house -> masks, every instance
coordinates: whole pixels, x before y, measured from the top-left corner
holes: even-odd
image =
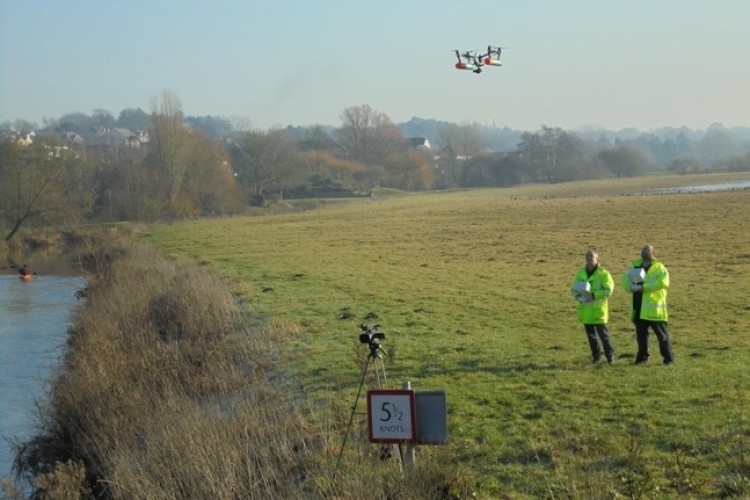
[[[68,144],[72,144],[79,145],[85,142],[82,136],[76,132],[70,131],[66,131],[62,137],[63,140]]]
[[[22,146],[28,146],[33,143],[36,136],[35,131],[25,132],[12,133],[10,136],[11,140],[15,141],[18,144]]]
[[[141,146],[141,141],[138,135],[125,128],[111,128],[98,127],[95,131],[94,136],[87,142],[92,146],[124,146],[138,148]]]
[[[123,128],[113,128],[107,133],[108,142],[118,145],[123,145],[137,148],[140,147],[140,140],[134,133],[127,129]]]
[[[412,137],[407,139],[410,146],[415,149],[422,151],[427,151],[431,150],[431,146],[429,140],[424,137]]]

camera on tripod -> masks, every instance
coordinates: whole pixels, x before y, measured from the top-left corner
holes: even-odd
[[[371,325],[361,324],[360,327],[363,333],[360,334],[359,337],[360,342],[364,344],[369,344],[371,348],[377,348],[379,345],[381,340],[385,340],[385,333],[379,331],[379,324]]]

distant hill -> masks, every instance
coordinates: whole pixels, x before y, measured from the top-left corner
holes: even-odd
[[[635,141],[649,136],[662,141],[671,141],[702,142],[711,141],[716,142],[718,138],[723,137],[738,145],[742,145],[740,149],[750,150],[750,127],[725,127],[721,124],[715,123],[704,129],[691,129],[687,127],[666,127],[649,130],[641,130],[634,128],[628,128],[617,130],[610,130],[602,128],[588,128],[566,131],[574,134],[586,142],[595,143],[604,140],[610,143],[614,143],[622,141]],[[515,130],[508,127],[497,127],[474,123],[473,125],[479,130],[488,148],[497,152],[507,152],[516,150],[521,137],[525,130]],[[408,121],[397,125],[405,137],[426,137],[434,147],[440,144],[439,137],[440,130],[443,126],[453,124],[450,122],[417,117],[413,117]]]

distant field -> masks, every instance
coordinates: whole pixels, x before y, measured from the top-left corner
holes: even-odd
[[[638,491],[709,495],[749,491],[750,389],[750,190],[699,194],[643,195],[647,189],[750,179],[748,175],[653,177],[486,190],[420,194],[338,203],[307,212],[189,222],[154,228],[149,239],[173,256],[206,262],[228,281],[260,326],[281,325],[293,332],[285,348],[289,371],[312,398],[348,411],[361,377],[363,347],[357,341],[359,323],[379,323],[386,334],[387,370],[391,387],[409,379],[416,390],[446,390],[449,408],[449,443],[442,452],[472,466],[479,496],[605,496],[614,491],[635,497]],[[670,272],[669,310],[676,365],[662,367],[653,336],[651,365],[631,366],[636,344],[628,317],[629,295],[618,287],[610,302],[610,327],[620,361],[613,366],[591,366],[586,339],[567,290],[588,246],[598,248],[601,263],[617,281],[645,242],[652,244]]]

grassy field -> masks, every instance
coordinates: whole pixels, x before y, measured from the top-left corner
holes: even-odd
[[[750,395],[747,362],[750,357],[750,195],[748,190],[698,194],[646,194],[648,189],[750,178],[745,176],[652,177],[506,189],[422,194],[339,203],[304,212],[181,223],[154,228],[148,238],[170,255],[205,263],[226,281],[259,325],[287,329],[285,371],[319,407],[319,426],[339,426],[355,397],[367,349],[357,341],[359,323],[379,323],[386,334],[388,384],[395,388],[408,379],[416,390],[446,390],[448,403],[449,441],[443,448],[419,448],[416,459],[461,463],[470,468],[477,497],[568,497],[715,496],[750,495]],[[652,363],[647,366],[632,366],[636,340],[628,318],[629,294],[618,287],[610,301],[610,328],[619,359],[615,365],[591,365],[585,336],[568,289],[588,247],[598,248],[601,265],[610,271],[617,282],[644,243],[651,243],[670,272],[669,326],[677,363],[662,367],[655,338],[651,337]]]

